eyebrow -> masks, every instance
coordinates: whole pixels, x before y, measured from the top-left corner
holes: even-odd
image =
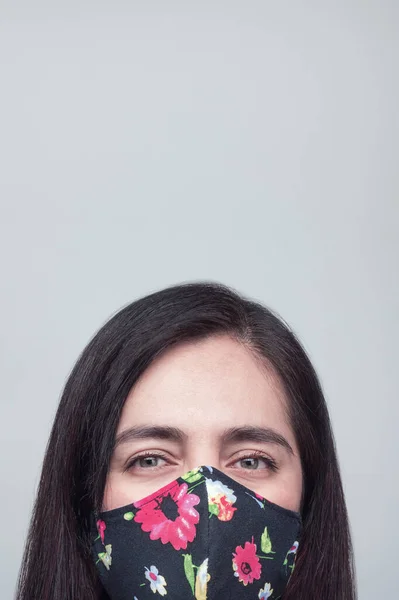
[[[283,448],[294,456],[294,452],[287,439],[272,428],[249,426],[227,428],[222,434],[221,439],[224,445],[236,443],[248,442],[265,443],[277,445]],[[114,447],[137,440],[152,439],[160,439],[182,444],[188,439],[188,435],[182,430],[178,428],[167,426],[153,426],[147,425],[143,426],[132,427],[121,432],[116,438]]]
[[[116,438],[114,447],[133,441],[154,438],[175,442],[182,444],[188,437],[181,429],[167,426],[141,426],[139,427],[132,427],[121,432]]]
[[[248,442],[269,443],[281,446],[291,454],[294,455],[294,451],[286,438],[273,429],[265,427],[244,426],[242,427],[230,428],[224,432],[222,438],[224,443],[227,444],[243,442]]]

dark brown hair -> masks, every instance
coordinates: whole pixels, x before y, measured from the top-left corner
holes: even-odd
[[[107,597],[99,582],[90,553],[90,514],[101,505],[108,467],[120,414],[129,391],[151,362],[165,350],[184,341],[199,339],[225,333],[243,342],[272,366],[284,386],[292,424],[301,456],[304,477],[303,520],[304,528],[296,566],[283,600],[354,600],[356,596],[350,535],[346,508],[329,416],[320,383],[309,359],[294,334],[282,320],[262,305],[245,298],[226,286],[205,282],[173,286],[136,301],[121,310],[104,325],[89,343],[78,360],[65,386],[47,447],[35,506],[21,569],[17,596],[17,600],[97,600]]]

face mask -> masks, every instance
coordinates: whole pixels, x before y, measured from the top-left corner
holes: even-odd
[[[124,507],[102,513],[93,518],[93,554],[102,582],[111,600],[155,600],[159,596],[166,596],[172,600],[252,600],[279,599],[283,593],[293,570],[301,525],[300,515],[270,502],[212,467],[198,467],[147,497]]]

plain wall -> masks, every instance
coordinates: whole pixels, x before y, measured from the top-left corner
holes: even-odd
[[[395,0],[195,2],[146,2],[0,2],[0,80],[1,442],[1,597],[12,597],[45,446],[62,387],[78,354],[96,329],[118,308],[140,296],[173,283],[202,279],[220,280],[276,309],[300,335],[322,379],[333,420],[354,539],[361,600],[398,597],[397,573],[399,528],[398,458],[399,210],[398,142],[399,2]]]

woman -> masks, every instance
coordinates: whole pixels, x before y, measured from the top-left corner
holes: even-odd
[[[197,600],[214,599],[354,600],[355,592],[349,526],[330,421],[318,378],[299,341],[283,322],[262,305],[242,297],[227,287],[212,283],[192,283],[165,289],[132,303],[109,320],[86,347],[66,383],[49,441],[19,581],[18,600],[97,600],[101,598],[141,600],[164,595],[173,600],[192,598]]]

